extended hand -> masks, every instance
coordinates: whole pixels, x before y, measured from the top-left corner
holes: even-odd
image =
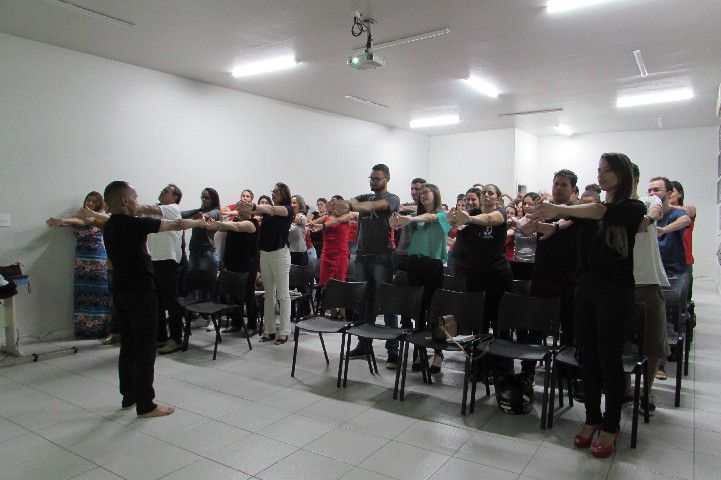
[[[556,217],[558,213],[558,210],[556,206],[550,203],[546,202],[539,202],[534,204],[528,205],[524,207],[525,211],[529,213],[533,219],[542,220],[549,220]]]
[[[657,238],[658,237],[660,237],[666,234],[667,233],[664,227],[656,227]]]
[[[235,204],[235,206],[237,211],[240,212],[251,212],[253,209],[253,205],[255,205],[251,203],[247,203],[240,201]]]
[[[86,219],[90,219],[94,218],[94,212],[90,209],[89,208],[84,206],[77,211],[75,216],[78,218],[86,220]]]
[[[221,222],[216,221],[211,218],[209,218],[205,220],[205,228],[212,231],[220,231],[221,227]]]
[[[547,239],[552,236],[556,232],[556,228],[553,224],[536,221],[532,224],[535,231],[541,235],[538,239],[542,241]]]
[[[50,227],[58,227],[63,225],[63,223],[62,219],[52,218],[52,217],[47,220],[46,219],[46,224]]]

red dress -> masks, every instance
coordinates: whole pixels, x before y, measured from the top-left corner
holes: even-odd
[[[330,278],[345,281],[349,258],[349,251],[348,242],[349,232],[351,227],[349,223],[340,223],[323,229],[323,247],[320,268],[320,285],[325,286]],[[329,218],[326,223],[331,219]]]

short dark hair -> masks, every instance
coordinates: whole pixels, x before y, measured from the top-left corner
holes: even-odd
[[[258,203],[260,203],[260,201],[264,199],[267,200],[269,205],[273,205],[273,202],[271,198],[267,195],[261,195],[258,199]]]
[[[462,193],[461,193],[457,195],[456,200],[457,202],[463,199],[465,199],[466,194]]]
[[[323,202],[324,204],[328,203],[327,199],[323,197],[321,197],[316,200],[316,204],[318,202]]]
[[[211,209],[220,209],[220,201],[218,192],[214,189],[210,187],[207,187],[203,189],[203,191],[207,191],[210,197],[211,201]]]
[[[178,204],[180,203],[183,195],[182,192],[177,185],[171,183],[167,185],[166,189],[171,188],[173,193],[176,197],[176,199],[175,203]]]
[[[554,173],[554,179],[559,176],[564,177],[569,179],[572,187],[576,187],[578,179],[578,176],[572,171],[568,169],[563,169]]]
[[[678,202],[680,206],[684,206],[684,189],[681,183],[677,181],[673,180],[675,181],[671,181],[673,188],[677,190],[680,194]]]
[[[415,177],[411,182],[411,184],[415,184],[419,183],[421,184],[425,184],[428,182],[424,179],[419,177]]]
[[[331,199],[340,200],[344,200],[343,196],[341,195],[336,194],[331,197]]]
[[[596,184],[590,184],[585,187],[585,191],[594,191],[600,195],[602,191],[600,185]]]
[[[110,208],[116,207],[117,203],[122,196],[127,194],[131,187],[129,183],[125,181],[114,181],[109,184],[106,187],[103,195],[106,201]]]
[[[373,172],[374,171],[379,171],[383,172],[388,178],[390,175],[390,171],[388,166],[384,164],[377,164],[372,167]]]
[[[663,181],[665,185],[665,188],[667,192],[672,192],[673,188],[673,185],[671,181],[666,177],[658,176],[659,177],[654,177],[650,179],[650,182],[657,181]]]
[[[275,184],[280,196],[280,200],[277,205],[284,205],[282,206],[290,205],[291,201],[291,193],[289,187],[285,183],[279,182]]]

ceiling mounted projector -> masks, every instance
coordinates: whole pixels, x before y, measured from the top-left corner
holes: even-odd
[[[362,13],[358,11],[353,11],[353,24],[351,30],[352,35],[355,37],[361,36],[363,32],[367,32],[367,40],[364,52],[351,55],[347,61],[347,65],[359,70],[370,70],[380,68],[385,66],[385,61],[382,57],[375,55],[373,51],[372,26],[375,22],[374,18],[364,17]]]
[[[354,55],[348,58],[347,63],[350,66],[359,70],[367,70],[379,68],[385,66],[385,60],[381,57],[377,55],[372,51],[367,51],[361,54]]]

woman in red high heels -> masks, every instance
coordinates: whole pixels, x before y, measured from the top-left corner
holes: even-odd
[[[590,447],[596,457],[606,457],[612,454],[620,431],[621,408],[625,390],[622,356],[627,330],[631,323],[634,296],[633,253],[635,237],[646,212],[644,203],[630,198],[632,187],[632,164],[626,155],[618,153],[606,153],[601,156],[598,171],[599,184],[606,193],[606,202],[569,206],[544,203],[531,208],[538,219],[573,218],[579,225],[579,262],[580,272],[576,295],[576,342],[584,369],[586,421],[582,430],[574,439],[574,444],[581,448]],[[538,224],[538,231],[548,229],[549,233],[556,228],[551,224]],[[600,405],[602,392],[605,396],[606,412],[602,414]],[[598,431],[598,440],[593,440]]]

